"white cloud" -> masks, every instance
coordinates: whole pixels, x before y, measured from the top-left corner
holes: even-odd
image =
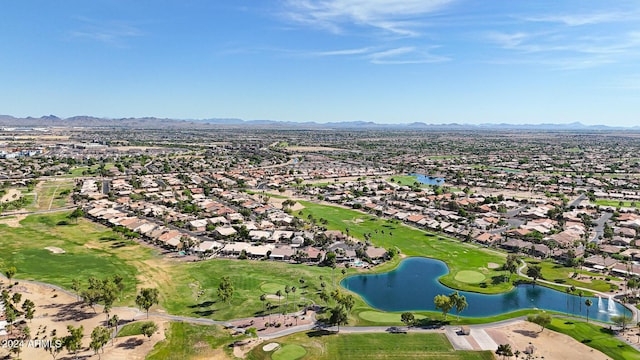
[[[535,22],[541,22],[560,23],[569,26],[577,26],[592,25],[606,23],[629,21],[638,20],[638,14],[633,12],[607,12],[603,13],[583,14],[553,15],[549,15],[533,17],[527,17],[523,20]]]
[[[310,55],[315,56],[338,56],[359,55],[368,53],[373,49],[366,47],[364,48],[345,49],[339,50],[322,51],[310,53]]]
[[[73,38],[81,38],[93,40],[114,46],[121,47],[125,45],[125,39],[135,37],[143,36],[143,32],[132,25],[124,22],[114,21],[103,22],[83,17],[77,19],[81,21],[85,24],[80,30],[70,32],[69,35]]]
[[[432,63],[445,62],[450,60],[450,58],[431,54],[426,50],[420,50],[414,47],[400,47],[398,48],[390,49],[371,53],[367,56],[372,64],[393,64],[397,65],[402,64],[417,64]]]
[[[318,27],[338,34],[343,31],[344,25],[351,24],[376,28],[400,36],[417,36],[418,32],[414,29],[420,25],[414,19],[441,9],[456,0],[397,0],[393,1],[383,0],[285,0],[288,10],[287,15],[294,21]]]

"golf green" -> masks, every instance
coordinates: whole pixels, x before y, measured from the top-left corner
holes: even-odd
[[[455,276],[455,280],[462,282],[471,284],[475,284],[480,283],[485,280],[485,276],[482,274],[478,272],[470,270],[462,270],[458,272],[457,272]]]
[[[285,345],[273,353],[272,358],[274,360],[294,360],[302,358],[306,355],[306,350],[302,346],[294,344]]]
[[[260,286],[260,289],[264,292],[268,294],[274,294],[279,290],[283,291],[284,293],[285,285],[274,283],[265,283]]]

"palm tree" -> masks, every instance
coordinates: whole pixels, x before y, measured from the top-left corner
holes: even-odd
[[[288,310],[288,296],[291,290],[290,286],[288,285],[285,286],[286,299],[285,312],[289,311]]]
[[[580,291],[578,291],[578,295],[580,299],[579,303],[580,305],[580,314],[582,310],[582,301],[583,293],[580,289]]]
[[[587,312],[587,322],[589,322],[589,310],[593,303],[592,303],[591,299],[586,299],[585,302],[585,304]]]
[[[572,298],[572,312],[575,313],[575,300],[576,299]],[[571,285],[573,286],[570,286],[570,289],[572,294],[576,292],[576,290],[575,286]]]
[[[266,294],[262,294],[260,297],[260,299],[263,304],[263,316],[265,312],[265,303],[267,296],[266,298]]]
[[[281,290],[278,290],[275,295],[278,296],[279,303],[278,304],[278,308],[280,309],[281,302],[282,292]]]
[[[567,314],[569,314],[569,301],[570,297],[571,289],[567,287],[566,289],[565,287],[565,291],[567,295],[566,308],[567,306]]]
[[[297,310],[297,308],[295,300],[295,294],[297,290],[298,289],[294,286],[291,287],[291,291],[293,294],[294,310],[295,313]]]
[[[456,310],[457,318],[459,321],[459,313],[461,312],[468,307],[468,304],[464,295],[461,295],[457,292],[456,292],[450,295],[451,302],[453,303],[453,304]]]

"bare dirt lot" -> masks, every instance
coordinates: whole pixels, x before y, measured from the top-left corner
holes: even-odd
[[[540,331],[540,326],[526,321],[521,321],[505,326],[485,329],[486,333],[498,344],[510,344],[514,352],[518,349],[521,353],[532,344],[535,348],[534,356],[538,358],[551,359],[574,360],[599,359],[611,359],[604,354],[585,345],[566,335],[548,330]]]
[[[31,338],[44,340],[51,339],[54,335],[59,338],[68,335],[67,326],[71,325],[75,327],[84,326],[83,350],[78,352],[79,358],[99,358],[88,347],[91,340],[90,335],[94,328],[98,326],[106,326],[106,314],[101,312],[101,308],[96,307],[96,312],[89,307],[83,306],[75,297],[64,292],[40,285],[29,284],[23,281],[11,289],[10,293],[17,292],[22,294],[22,300],[29,299],[35,303],[36,307],[34,319],[25,324],[30,328]],[[112,360],[143,359],[156,343],[164,339],[164,320],[149,318],[158,324],[159,329],[150,339],[140,335],[120,338],[108,343],[104,348],[104,354],[100,354],[102,359]],[[143,314],[135,309],[115,309],[111,312],[111,316],[116,315],[120,318],[119,328],[138,317],[145,320]],[[51,357],[45,349],[32,347],[25,345],[20,356],[23,359],[42,359]],[[71,358],[67,351],[63,350],[58,358]],[[8,349],[0,349],[0,358],[8,354]],[[8,286],[8,280],[2,279],[2,286]]]

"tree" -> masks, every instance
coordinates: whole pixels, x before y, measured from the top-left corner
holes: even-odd
[[[79,279],[75,278],[72,281],[71,289],[76,293],[77,299],[78,301],[80,296],[79,292],[81,288],[81,284]]]
[[[530,315],[528,316],[527,321],[534,323],[542,327],[540,332],[542,332],[546,326],[548,326],[551,322],[551,317],[549,314],[545,313],[540,313],[542,314],[534,315]]]
[[[586,298],[585,303],[587,314],[587,324],[589,321],[589,310],[590,308],[593,304],[591,299],[587,299]]]
[[[217,294],[220,299],[224,302],[226,302],[230,303],[230,301],[232,297],[234,292],[234,288],[232,283],[229,277],[227,276],[223,276],[217,290]]]
[[[5,274],[9,281],[11,281],[11,280],[15,275],[17,271],[16,267],[15,266],[11,266],[5,270]]]
[[[329,320],[330,324],[333,325],[337,325],[338,327],[338,333],[340,329],[340,325],[345,324],[347,324],[348,320],[348,317],[346,309],[342,306],[338,305],[333,308],[332,308],[330,312],[331,314]]]
[[[77,327],[79,328],[75,328],[71,325],[68,325],[67,328],[70,334],[64,338],[63,342],[66,349],[74,354],[74,358],[77,358],[77,351],[81,349],[82,345],[83,332],[84,330],[83,326]]]
[[[446,320],[447,313],[452,309],[454,305],[449,297],[450,296],[442,295],[436,295],[434,298],[434,302],[436,309],[440,309],[442,311],[444,319]]]
[[[415,323],[415,317],[413,313],[409,312],[405,312],[401,314],[401,320],[405,325],[409,327],[414,325]]]
[[[62,350],[64,345],[63,340],[56,337],[53,337],[50,342],[44,342],[43,346],[46,351],[50,353],[53,359],[53,360],[57,359],[56,358]]]
[[[342,296],[339,302],[343,305],[349,314],[355,303],[355,299],[352,295],[348,294],[350,295]]]
[[[285,312],[289,311],[288,310],[288,296],[291,291],[291,289],[289,285],[286,285],[285,288],[286,299],[285,308]]]
[[[279,303],[278,304],[278,309],[280,310],[282,294],[282,291],[281,290],[277,290],[275,294],[278,298]]]
[[[265,302],[267,298],[267,295],[263,293],[260,297],[260,301],[262,302],[263,306],[263,316],[265,312]]]
[[[630,324],[632,320],[632,318],[626,315],[621,315],[619,316],[615,316],[611,317],[611,319],[617,326],[621,327],[622,331],[625,331],[628,324]]]
[[[143,324],[141,327],[142,334],[149,338],[158,330],[158,327],[156,323],[151,321]]]
[[[77,222],[79,217],[83,217],[84,215],[84,210],[83,212],[82,208],[78,207],[72,212],[68,215],[68,218],[76,220],[75,221],[76,224]]]
[[[99,350],[101,350],[101,348],[104,353],[104,345],[106,345],[110,337],[110,333],[108,329],[102,326],[98,326],[91,332],[91,341],[89,347],[93,350],[95,354],[98,354],[100,360]]]
[[[571,290],[568,286],[566,289],[565,287],[565,291],[567,295],[566,302],[567,314],[569,314],[569,299],[571,298],[570,293],[571,295]]]
[[[118,330],[119,317],[115,314],[109,319],[108,324],[109,327],[114,327],[114,334],[117,334]],[[112,338],[112,345],[113,343],[113,336]]]
[[[527,269],[526,275],[532,278],[533,280],[534,286],[535,286],[537,279],[542,277],[541,274],[541,266],[539,265],[529,265]]]
[[[513,356],[513,354],[512,349],[510,344],[500,344],[495,352],[498,355],[502,356],[504,360],[505,357],[509,357]]]
[[[505,265],[505,268],[510,274],[509,280],[511,280],[511,276],[517,272],[518,260],[517,256],[514,254],[509,254],[507,257],[507,261]]]
[[[31,321],[33,319],[35,310],[35,304],[29,299],[25,299],[22,305],[22,309],[25,315],[25,318]]]
[[[149,310],[154,304],[158,304],[159,300],[158,298],[159,294],[158,290],[154,288],[143,288],[140,292],[136,299],[136,305],[145,310],[148,318],[149,314]]]
[[[297,289],[295,286],[292,286],[291,289],[291,291],[293,295],[294,311],[295,313],[297,310],[296,301],[295,296]]]
[[[459,313],[461,312],[468,307],[468,304],[464,295],[460,295],[457,291],[449,295],[450,300],[455,308],[456,310],[456,314],[459,321]]]

